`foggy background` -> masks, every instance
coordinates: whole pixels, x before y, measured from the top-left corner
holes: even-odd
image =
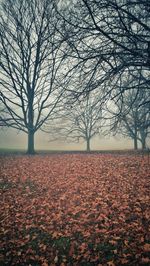
[[[49,141],[50,138],[48,134],[38,131],[35,135],[35,150],[86,150],[86,142],[78,143],[68,143],[60,141],[61,142],[57,141],[53,142]],[[129,139],[120,137],[120,136],[115,137],[103,136],[99,137],[97,136],[91,140],[91,150],[111,150],[128,149],[132,149],[133,147],[133,141]],[[11,129],[7,129],[5,128],[4,130],[0,130],[0,148],[3,149],[21,149],[26,150],[27,146],[27,136],[25,133],[19,132],[19,133],[15,130]]]

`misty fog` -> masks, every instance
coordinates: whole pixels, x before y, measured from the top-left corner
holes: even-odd
[[[82,141],[81,143],[70,143],[59,141],[49,141],[49,135],[45,133],[41,132],[38,132],[35,136],[35,144],[36,150],[85,150],[86,148],[86,143]],[[102,136],[100,137],[96,137],[92,139],[91,144],[91,150],[112,150],[127,149],[131,149],[133,148],[133,144],[131,140],[130,139],[119,137],[121,136],[115,137],[106,137]],[[18,133],[16,130],[10,129],[0,130],[0,148],[5,149],[21,149],[26,150],[27,142],[27,135],[21,132]]]

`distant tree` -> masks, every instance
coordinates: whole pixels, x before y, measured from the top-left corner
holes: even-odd
[[[146,149],[146,140],[148,137],[150,133],[150,106],[148,103],[143,105],[142,104],[150,95],[150,94],[149,90],[144,89],[137,92],[138,91],[134,89],[127,92],[126,93],[126,97],[124,97],[124,103],[123,105],[121,101],[116,102],[115,104],[117,108],[119,116],[119,117],[116,121],[116,125],[113,129],[115,128],[115,132],[120,134],[126,137],[129,137],[133,139],[134,143],[134,150],[138,149],[138,141],[140,141],[142,145],[142,149]]]
[[[0,56],[1,60],[0,64],[1,68],[0,73],[0,82],[1,88],[0,97],[1,107],[0,124],[3,126],[11,127],[22,131],[28,134],[28,153],[34,153],[34,138],[35,132],[40,129],[45,122],[53,113],[56,108],[60,108],[61,102],[61,98],[64,92],[62,81],[64,82],[64,55],[62,50],[65,49],[65,45],[58,31],[59,27],[59,21],[55,13],[55,1],[41,0],[2,0],[2,5],[0,23],[1,30],[0,37]]]
[[[76,99],[76,101],[73,105],[65,103],[63,112],[58,114],[57,115],[57,120],[55,120],[55,124],[54,125],[50,124],[47,123],[47,127],[44,131],[50,133],[50,140],[57,140],[57,139],[70,142],[78,142],[83,140],[86,144],[86,150],[90,152],[90,146],[91,140],[92,138],[100,133],[103,123],[102,110],[102,106],[99,101],[95,92],[94,93],[89,93],[79,98],[81,99]]]
[[[150,136],[150,110],[149,103],[148,103],[144,105],[144,108],[139,108],[142,109],[138,111],[142,113],[140,115],[139,128],[139,139],[142,145],[142,149],[143,149],[147,148],[147,144],[146,142],[147,140]]]

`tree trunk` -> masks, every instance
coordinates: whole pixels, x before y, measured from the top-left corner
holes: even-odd
[[[134,150],[137,150],[138,148],[137,138],[135,136],[134,138]]]
[[[140,131],[141,139],[142,149],[144,150],[146,147],[146,132],[145,134],[144,130],[142,130]]]
[[[85,140],[87,141],[87,148],[86,149],[88,153],[90,150],[90,139]]]
[[[144,137],[142,140],[142,148],[143,150],[146,149],[146,139]]]
[[[35,153],[34,148],[34,132],[29,130],[28,133],[28,148],[27,153],[30,154],[34,154]]]
[[[30,85],[28,89],[29,91],[29,97],[28,95],[29,99],[28,97],[29,104],[28,119],[28,148],[27,153],[29,154],[33,154],[35,153],[34,148],[34,133],[35,133],[33,124],[34,122],[34,118],[33,103],[33,98],[34,98],[33,94],[33,90],[31,90]]]

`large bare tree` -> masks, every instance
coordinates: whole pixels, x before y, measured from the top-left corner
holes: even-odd
[[[45,122],[56,110],[56,108],[60,108],[61,102],[61,98],[64,92],[64,88],[62,84],[62,79],[64,85],[64,64],[65,58],[63,52],[65,45],[57,29],[59,28],[59,21],[55,15],[55,1],[41,0],[2,0],[1,16],[0,21],[1,32],[0,35],[0,56],[1,60],[0,65],[1,66],[0,75],[1,93],[0,91],[1,110],[0,121],[1,125],[11,127],[22,131],[28,134],[28,153],[34,153],[34,135],[37,130],[40,129]]]
[[[94,0],[79,0],[73,1],[69,0],[64,14],[59,11],[59,15],[64,19],[64,33],[67,37],[70,48],[70,55],[74,60],[72,71],[77,73],[78,69],[78,78],[82,78],[87,81],[86,89],[92,90],[98,87],[101,88],[103,83],[106,83],[106,90],[103,98],[110,98],[122,96],[125,90],[122,86],[122,79],[126,79],[127,73],[135,78],[137,88],[139,88],[139,81],[141,88],[145,83],[150,84],[149,76],[150,66],[150,27],[149,23],[150,17],[150,5],[149,1],[142,0],[138,1],[130,0],[104,0],[100,1]],[[142,75],[137,72],[142,70]]]

